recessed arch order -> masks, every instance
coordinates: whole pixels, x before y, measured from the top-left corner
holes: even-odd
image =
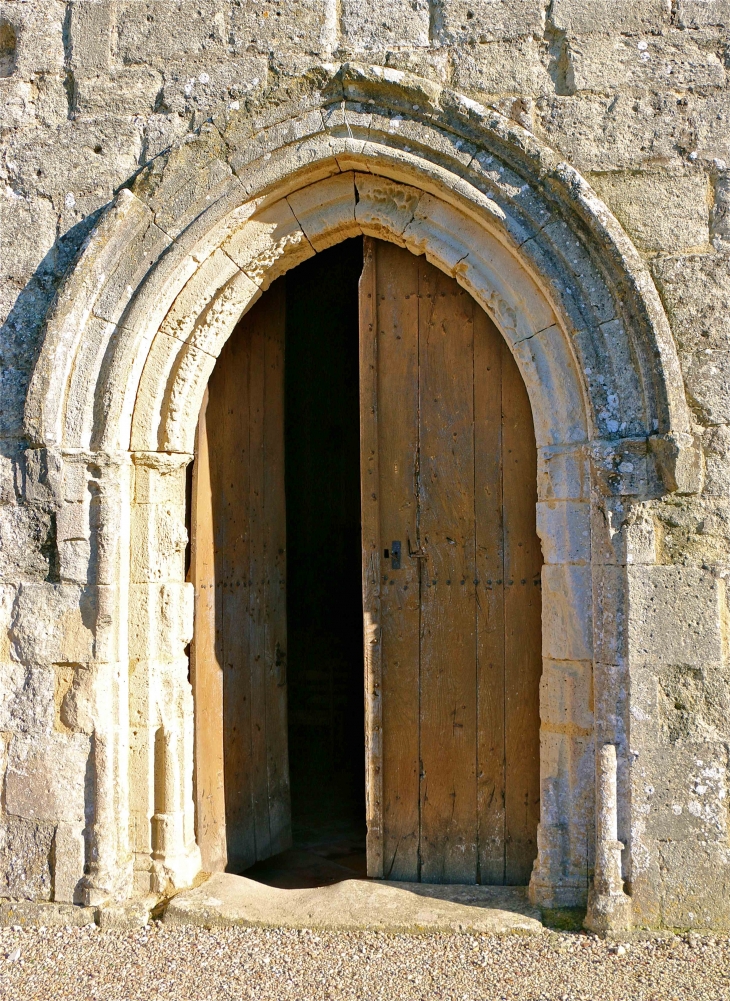
[[[348,64],[295,106],[281,105],[277,121],[257,127],[256,114],[227,109],[143,169],[115,198],[90,236],[49,315],[26,406],[26,432],[33,446],[55,449],[68,465],[103,455],[92,476],[116,475],[120,465],[135,470],[95,523],[97,551],[115,556],[88,566],[85,584],[118,586],[131,579],[129,602],[113,599],[95,627],[110,634],[103,663],[125,663],[155,646],[164,624],[166,653],[153,656],[143,702],[120,676],[118,705],[127,700],[139,731],[130,743],[121,739],[98,767],[111,769],[118,780],[96,788],[122,798],[132,817],[129,834],[111,831],[110,810],[95,807],[96,850],[87,883],[104,893],[115,880],[184,885],[196,868],[189,775],[192,769],[189,697],[183,651],[192,627],[176,533],[155,528],[158,506],[173,522],[185,501],[177,471],[190,459],[201,398],[218,354],[240,317],[276,277],[318,251],[360,233],[399,243],[454,277],[491,314],[517,361],[530,397],[539,451],[538,526],[545,554],[543,622],[545,655],[540,852],[532,882],[536,899],[565,903],[584,900],[591,861],[593,722],[587,707],[570,729],[550,718],[551,685],[575,685],[592,664],[591,485],[599,477],[606,490],[641,496],[649,489],[690,490],[695,461],[677,354],[658,296],[640,257],[612,215],[576,171],[516,123],[451,91],[394,71]],[[163,724],[170,735],[162,744],[170,758],[163,802],[153,803],[154,737]],[[127,726],[125,712],[97,706],[99,733]],[[158,816],[156,841],[134,818]],[[151,597],[150,587],[168,586],[166,600]],[[163,711],[179,700],[179,720]]]

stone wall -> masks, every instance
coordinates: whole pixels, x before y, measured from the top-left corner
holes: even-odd
[[[0,895],[37,900],[73,900],[80,865],[97,850],[89,840],[99,772],[88,765],[106,754],[104,739],[93,727],[94,704],[126,692],[111,667],[104,682],[89,683],[88,664],[111,658],[98,649],[108,581],[87,569],[106,555],[92,552],[95,519],[108,501],[108,471],[85,459],[75,469],[25,436],[23,409],[49,306],[105,205],[147,165],[223,110],[246,112],[252,134],[277,122],[277,108],[305,108],[342,62],[350,60],[407,72],[464,94],[526,128],[584,176],[618,219],[646,262],[664,304],[681,363],[694,436],[702,451],[702,489],[661,491],[636,483],[641,459],[607,460],[610,475],[624,480],[617,499],[594,505],[593,544],[602,539],[601,571],[593,573],[594,605],[616,630],[592,637],[593,681],[576,680],[577,717],[595,711],[599,739],[619,745],[619,836],[628,844],[624,869],[638,922],[675,926],[730,925],[730,836],[728,830],[730,718],[730,628],[725,584],[730,565],[730,63],[729,0],[388,0],[260,0],[98,0],[0,0],[0,323],[0,766],[4,775],[0,805]]]

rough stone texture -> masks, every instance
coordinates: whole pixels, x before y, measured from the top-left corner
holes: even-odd
[[[627,173],[591,174],[592,184],[641,250],[648,252],[658,252],[670,245],[678,252],[706,250],[709,240],[709,194],[707,178],[703,172],[688,174]],[[661,207],[658,211],[657,200]]]
[[[201,925],[205,927],[244,926],[355,930],[366,929],[394,932],[446,931],[539,934],[543,931],[538,910],[530,905],[522,888],[417,885],[387,881],[371,882],[348,880],[329,886],[312,889],[284,890],[268,887],[247,878],[227,873],[216,873],[199,887],[178,894],[165,911],[164,925]]]
[[[545,904],[585,902],[594,864],[594,736],[617,747],[617,820],[623,871],[638,924],[730,927],[726,806],[729,693],[730,455],[730,103],[727,70],[728,0],[500,0],[294,0],[0,0],[0,177],[0,897],[93,903],[189,884],[197,869],[190,797],[192,708],[184,650],[192,629],[189,589],[184,584],[184,479],[200,397],[215,356],[242,311],[278,273],[346,235],[371,231],[429,255],[491,309],[525,372],[539,439],[539,527],[545,555],[542,816],[533,892]],[[180,770],[180,803],[163,821],[178,839],[164,861],[152,861],[149,826],[150,732],[164,722],[172,769]],[[68,402],[64,428],[23,420],[34,368]],[[674,412],[670,419],[651,393],[667,378]],[[41,349],[49,331],[58,333],[59,354],[50,361]],[[623,234],[574,171],[580,171],[625,229]],[[127,706],[136,728],[130,752]],[[686,402],[688,418],[669,428]],[[647,322],[658,338],[646,347]]]

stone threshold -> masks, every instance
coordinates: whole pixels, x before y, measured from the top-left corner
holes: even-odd
[[[539,934],[544,931],[540,910],[529,903],[526,888],[461,885],[436,885],[385,881],[347,880],[323,887],[303,889],[279,889],[230,873],[216,873],[196,888],[179,892],[170,900],[162,918],[166,925],[194,925],[208,927],[242,926],[342,930],[370,930],[394,933],[466,932]]]
[[[155,913],[169,926],[306,928],[328,930],[372,930],[393,933],[466,932],[500,934],[538,934],[544,931],[540,910],[529,903],[525,887],[496,887],[465,885],[440,885],[352,879],[322,887],[303,889],[279,889],[235,874],[217,873],[166,901],[153,897],[91,907],[62,903],[0,900],[0,926],[38,927],[99,925],[102,930],[127,930],[146,925]]]

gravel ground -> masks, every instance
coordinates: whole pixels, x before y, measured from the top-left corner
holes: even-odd
[[[441,1001],[668,1001],[728,1001],[730,997],[730,939],[695,935],[638,941],[621,946],[582,934],[550,932],[540,936],[424,935],[388,935],[380,933],[321,933],[293,930],[166,928],[156,924],[131,932],[100,931],[96,928],[0,929],[0,999],[82,999],[86,1001],[136,1001],[236,999],[316,1001],[434,999]]]

